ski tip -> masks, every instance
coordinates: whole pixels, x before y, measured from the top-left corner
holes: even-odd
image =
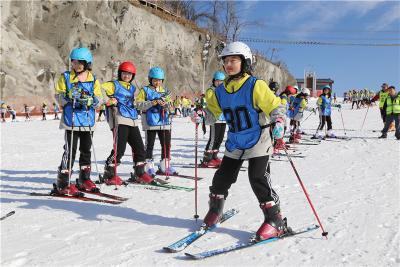
[[[175,249],[174,249],[170,247],[163,247],[163,250],[166,252],[171,253],[175,253],[180,251]]]
[[[196,260],[201,259],[201,257],[199,257],[193,254],[187,253],[184,254],[191,259]]]

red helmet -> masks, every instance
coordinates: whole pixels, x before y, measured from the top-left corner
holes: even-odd
[[[134,76],[136,73],[136,68],[134,64],[131,62],[128,61],[121,63],[119,66],[118,70],[121,71],[132,73]]]
[[[288,92],[286,93],[293,95],[294,93],[295,95],[297,91],[292,85],[291,87],[290,85],[286,87],[285,92]]]

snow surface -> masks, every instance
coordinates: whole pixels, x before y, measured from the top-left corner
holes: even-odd
[[[308,156],[304,159],[294,158],[294,163],[307,189],[324,227],[330,233],[327,241],[319,230],[296,237],[199,261],[188,260],[183,253],[167,254],[161,249],[200,227],[201,220],[194,221],[194,192],[175,191],[154,191],[135,186],[121,187],[116,191],[111,187],[101,186],[102,191],[131,198],[120,205],[114,205],[28,196],[30,192],[48,192],[55,180],[57,167],[61,159],[64,132],[58,129],[58,120],[39,121],[39,117],[29,122],[5,123],[1,124],[1,216],[15,209],[16,214],[1,222],[1,266],[348,266],[400,266],[399,245],[399,162],[400,144],[390,132],[387,140],[376,139],[381,133],[371,131],[381,129],[382,125],[377,106],[369,110],[363,132],[359,131],[367,109],[351,110],[347,104],[342,112],[348,136],[354,136],[350,141],[323,141],[320,145],[308,146],[298,146],[299,151]],[[239,209],[240,213],[188,248],[184,252],[198,252],[211,248],[217,248],[246,240],[261,224],[263,217],[249,184],[246,172],[240,172],[237,183],[232,186],[225,207]],[[283,215],[287,217],[289,225],[295,228],[317,223],[310,207],[289,163],[285,161],[272,161],[272,182],[280,197]],[[174,164],[194,162],[194,125],[186,118],[175,118],[173,126],[172,156]],[[112,145],[111,132],[105,122],[100,122],[97,127],[94,138],[96,154],[101,172]],[[200,169],[198,175],[205,178],[199,182],[199,196],[198,213],[201,219],[207,211],[208,194],[214,170]],[[119,171],[123,178],[127,179],[131,170],[131,151],[128,147]],[[313,115],[302,125],[306,132],[313,133],[318,123],[318,116]],[[332,116],[337,135],[344,135],[340,114],[335,108]],[[172,183],[184,186],[194,186],[194,181],[178,178],[170,178]],[[203,151],[207,138],[200,134],[199,156]],[[195,169],[177,168],[181,173],[193,175]],[[156,142],[155,159],[159,160],[160,148]],[[98,174],[93,163],[93,179]]]

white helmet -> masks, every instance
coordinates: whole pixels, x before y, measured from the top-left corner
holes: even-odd
[[[301,93],[307,96],[311,95],[310,94],[310,90],[307,88],[303,88],[301,91]]]
[[[242,42],[234,42],[227,44],[219,56],[222,59],[227,56],[238,55],[243,57],[244,63],[242,67],[244,71],[250,70],[252,63],[252,54],[250,49],[247,45]]]

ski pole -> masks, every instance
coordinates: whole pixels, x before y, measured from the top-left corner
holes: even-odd
[[[3,220],[12,215],[15,214],[15,211],[12,211],[8,213],[0,218],[0,220]]]
[[[114,107],[113,108],[113,124],[114,128],[113,131],[114,139],[113,137],[114,155],[114,176],[118,175],[117,174],[117,146],[118,136],[117,138],[118,132],[118,127],[116,117],[116,111]],[[117,185],[116,183],[115,186],[114,190],[118,190]]]
[[[167,158],[166,143],[166,125],[164,124],[165,116],[165,111],[164,107],[160,107],[162,108],[161,116],[162,114],[162,121],[163,135],[164,143],[163,141],[164,155],[164,168],[166,176],[166,180],[170,179],[169,178],[169,168],[166,167],[169,166],[169,154]]]
[[[341,109],[339,109],[339,110],[341,117],[343,128],[345,136],[346,134],[347,136],[345,126],[344,124],[344,121]]]
[[[370,106],[368,104],[367,110],[365,114],[365,116],[361,127],[360,131],[363,129],[364,125],[368,112]]]
[[[93,133],[90,123],[90,121],[88,112],[88,108],[86,105],[86,111],[87,119],[89,123],[89,127],[90,135],[92,146],[94,159],[95,161],[96,172],[98,173],[99,179],[101,182],[102,178],[99,172],[97,161],[95,150],[93,139],[92,133]]]
[[[314,207],[310,199],[307,191],[298,173],[290,156],[285,146],[283,148],[288,159],[293,169],[300,184],[307,199],[314,214],[321,228],[322,232],[322,236],[325,236],[327,240],[327,238],[328,232],[325,231],[320,220]]]
[[[198,212],[198,186],[197,181],[198,183],[198,177],[197,168],[198,168],[197,164],[198,154],[198,129],[199,123],[196,123],[195,126],[195,213],[194,218],[196,219],[196,223],[199,217]]]
[[[69,159],[69,164],[68,168],[69,174],[68,179],[69,177],[68,186],[69,188],[71,183],[72,167],[72,163],[73,145],[74,125],[75,110],[75,106],[76,100],[77,99],[73,98],[72,109],[72,116],[71,131],[70,146],[68,147],[69,149],[69,154],[70,152]]]
[[[307,119],[305,119],[300,123],[304,123],[310,116],[314,114],[314,112],[312,112],[305,118]]]

